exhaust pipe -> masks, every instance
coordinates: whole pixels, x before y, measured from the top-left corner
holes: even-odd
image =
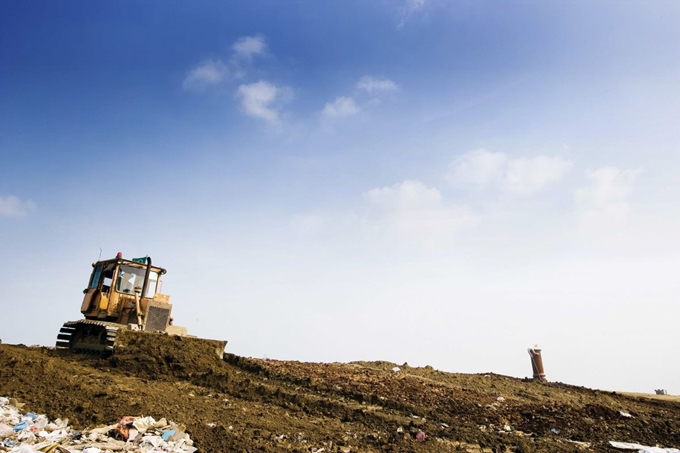
[[[146,292],[147,290],[149,277],[151,269],[152,262],[151,258],[147,256],[147,266],[144,279],[141,296],[139,297],[145,297]]]

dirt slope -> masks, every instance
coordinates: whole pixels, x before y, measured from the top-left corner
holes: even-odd
[[[123,415],[165,417],[184,424],[200,452],[279,452],[444,452],[448,451],[535,452],[615,451],[606,443],[611,440],[680,447],[680,402],[641,398],[554,383],[532,382],[493,374],[465,375],[399,365],[401,372],[391,371],[397,365],[385,362],[325,364],[252,359],[229,355],[220,362],[212,350],[191,339],[156,335],[140,335],[107,359],[59,354],[51,349],[0,344],[0,396],[12,396],[26,403],[25,409],[55,417],[68,417],[76,429],[114,423]]]

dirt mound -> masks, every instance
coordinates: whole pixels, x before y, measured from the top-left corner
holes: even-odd
[[[680,447],[680,403],[640,398],[553,383],[536,382],[492,374],[469,375],[444,373],[428,367],[416,368],[384,362],[367,362],[322,364],[263,360],[229,355],[218,361],[213,349],[189,338],[145,335],[128,338],[110,359],[67,355],[46,348],[0,345],[0,395],[15,397],[26,403],[26,409],[53,417],[68,417],[76,429],[115,422],[123,415],[165,417],[185,425],[199,451],[386,452],[418,451],[537,452],[612,451],[607,442],[611,440]]]
[[[211,375],[225,370],[221,361],[215,359],[222,357],[224,345],[217,341],[157,333],[146,333],[134,331],[121,331],[116,341],[116,353],[105,362],[94,362],[93,366],[113,367],[128,375],[143,378],[166,380],[200,380],[200,376]]]

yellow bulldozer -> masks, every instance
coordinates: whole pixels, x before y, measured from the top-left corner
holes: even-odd
[[[186,328],[174,325],[171,315],[172,308],[169,295],[161,293],[161,276],[167,273],[165,269],[152,265],[151,257],[125,259],[120,252],[114,259],[102,260],[94,263],[88,286],[83,292],[84,296],[80,311],[85,319],[65,323],[57,336],[56,349],[73,352],[109,355],[122,343],[127,332],[145,334],[165,334],[189,337]],[[227,341],[201,339],[200,341],[209,342],[221,359]]]

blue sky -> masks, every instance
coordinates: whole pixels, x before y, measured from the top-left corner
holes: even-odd
[[[526,348],[539,343],[550,379],[608,389],[647,391],[680,383],[680,367],[669,359],[677,349],[680,171],[680,29],[680,4],[673,1],[572,1],[568,2],[403,0],[359,2],[271,1],[243,2],[3,2],[0,6],[0,252],[0,306],[5,314],[0,336],[4,342],[51,345],[62,322],[79,318],[80,294],[94,260],[122,251],[126,257],[149,255],[168,271],[163,289],[172,296],[176,321],[195,335],[229,340],[229,351],[250,356],[316,361],[389,360],[460,372],[495,372],[522,377],[531,373]]]

